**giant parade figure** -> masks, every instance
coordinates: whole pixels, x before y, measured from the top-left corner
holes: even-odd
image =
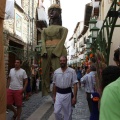
[[[50,74],[51,70],[53,71],[60,67],[59,60],[60,56],[65,55],[63,56],[67,56],[67,51],[64,45],[67,36],[68,30],[68,29],[62,26],[61,13],[62,10],[58,4],[53,4],[49,7],[48,11],[49,21],[49,27],[43,29],[42,32],[41,36],[42,44],[42,50],[41,54],[42,60],[42,95],[44,96],[49,94],[50,90],[50,78],[51,80]]]

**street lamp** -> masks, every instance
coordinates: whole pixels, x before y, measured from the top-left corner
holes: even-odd
[[[90,49],[91,45],[92,44],[88,43],[86,45],[86,49]]]
[[[89,39],[89,43],[92,44],[93,40],[92,42],[92,37],[91,33],[88,37]]]
[[[38,44],[36,47],[37,48],[35,48],[38,54],[41,54],[41,48]]]
[[[41,53],[41,51],[42,43],[40,39],[38,42],[38,45],[36,46],[36,50],[40,55]]]
[[[94,18],[90,19],[89,24],[90,30],[94,27],[95,27],[97,22],[96,19],[92,19]]]
[[[42,41],[40,39],[38,42],[38,46],[39,44],[41,48],[42,45]]]
[[[90,31],[92,32],[92,38],[95,38],[93,39],[97,38],[99,30],[99,28],[95,26],[93,28],[92,27]]]
[[[89,24],[90,30],[92,33],[92,38],[97,38],[99,29],[100,28],[96,27],[97,20],[93,18],[94,19],[90,19]]]

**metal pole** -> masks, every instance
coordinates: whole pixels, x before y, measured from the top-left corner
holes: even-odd
[[[29,57],[28,54],[30,41],[30,16],[29,18],[30,14],[30,0],[28,2],[28,17],[27,15],[28,19],[28,33],[27,46],[27,61]]]
[[[33,51],[34,45],[34,0],[32,0],[32,20],[31,18],[32,22],[32,46],[31,51]],[[33,58],[33,63],[34,61],[34,56]]]

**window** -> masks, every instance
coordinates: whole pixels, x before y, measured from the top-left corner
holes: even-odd
[[[22,37],[22,18],[21,14],[19,14],[16,10],[15,12],[15,32],[18,36]]]

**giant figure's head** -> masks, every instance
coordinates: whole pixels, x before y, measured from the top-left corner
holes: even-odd
[[[57,4],[53,4],[49,7],[48,11],[49,21],[49,25],[55,24],[62,25],[61,15],[61,11],[62,11],[59,5]]]

